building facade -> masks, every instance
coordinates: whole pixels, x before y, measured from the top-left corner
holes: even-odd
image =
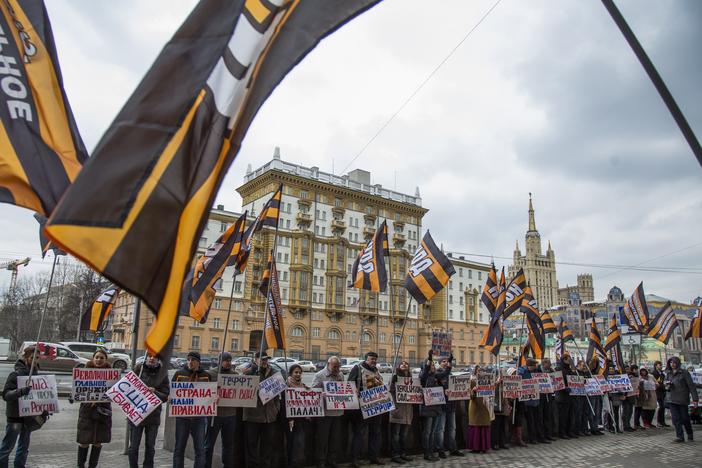
[[[587,302],[594,301],[594,288],[592,274],[577,274],[577,281],[575,286],[570,286],[568,285],[564,288],[558,288],[558,305],[568,305],[574,302],[574,298],[582,302]]]

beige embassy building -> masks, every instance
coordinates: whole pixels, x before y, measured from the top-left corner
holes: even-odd
[[[487,311],[478,299],[488,271],[488,265],[451,257],[457,272],[446,289],[425,305],[418,305],[402,287],[409,263],[423,235],[422,220],[426,212],[417,188],[414,195],[405,194],[371,183],[371,173],[357,169],[345,175],[337,175],[283,161],[277,147],[273,159],[256,170],[248,169],[242,186],[237,189],[242,198],[242,211],[247,211],[250,223],[282,182],[283,186],[278,232],[267,227],[256,236],[245,273],[234,278],[230,267],[216,286],[217,295],[206,323],[201,325],[188,317],[181,317],[175,336],[174,353],[182,355],[193,349],[214,357],[223,347],[237,355],[258,350],[261,343],[264,315],[264,298],[258,290],[270,251],[275,252],[285,315],[287,354],[293,357],[317,360],[332,355],[357,357],[370,350],[378,352],[381,361],[391,362],[394,348],[399,345],[400,355],[414,363],[423,358],[431,346],[431,330],[442,329],[452,332],[456,357],[459,363],[488,362],[488,353],[476,347],[488,320]],[[348,288],[352,265],[358,254],[383,220],[387,220],[390,249],[388,289],[382,294]],[[123,293],[115,305],[112,325],[113,341],[121,341],[129,347],[135,300]],[[200,242],[200,255],[239,215],[220,206],[212,210]],[[138,345],[143,346],[143,337],[153,315],[145,310],[141,315]],[[233,299],[228,331],[224,329],[231,294]],[[405,335],[400,342],[402,326]]]

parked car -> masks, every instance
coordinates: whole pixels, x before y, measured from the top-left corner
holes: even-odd
[[[299,361],[296,363],[302,367],[303,372],[315,372],[317,369],[315,364],[311,361]]]
[[[352,370],[355,365],[360,363],[363,361],[360,359],[356,359],[352,361],[348,361],[348,363],[341,366],[341,372],[344,374],[348,374]]]
[[[274,363],[279,365],[280,367],[285,368],[287,363],[287,368],[294,364],[299,364],[299,361],[296,359],[288,357],[276,357],[270,359],[269,362]]]
[[[394,372],[392,366],[388,363],[382,362],[384,363],[379,363],[378,362],[377,367],[380,373],[390,373]]]
[[[235,369],[236,373],[245,374],[248,368],[252,366],[253,358],[249,357],[245,357],[240,359],[246,359],[246,361],[236,365]],[[287,373],[284,367],[282,367],[278,364],[269,360],[269,365],[278,372],[280,372],[285,379],[287,379]]]
[[[118,369],[123,372],[131,367],[131,359],[129,355],[120,353],[113,352],[104,346],[95,343],[83,342],[60,342],[79,356],[90,360],[95,352],[100,349],[106,352],[108,357],[107,360],[111,367]]]
[[[57,372],[63,372],[70,373],[74,367],[84,368],[89,360],[77,355],[67,347],[58,343],[40,342],[55,350],[55,356],[53,352],[50,357],[39,355],[36,366],[40,371],[48,373]],[[35,342],[23,342],[17,355],[22,355],[25,348],[36,343]]]

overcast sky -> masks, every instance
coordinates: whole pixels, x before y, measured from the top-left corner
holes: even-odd
[[[593,273],[597,300],[616,284],[628,295],[642,279],[647,292],[687,302],[702,294],[702,170],[645,73],[600,2],[572,0],[528,1],[502,0],[355,162],[348,164],[493,5],[496,1],[386,0],[327,38],[281,83],[257,116],[216,200],[230,210],[240,211],[242,201],[236,192],[248,164],[257,167],[271,159],[274,147],[279,145],[284,160],[340,173],[359,168],[371,171],[372,182],[410,194],[419,186],[424,206],[430,209],[423,225],[449,250],[495,256],[498,267],[509,263],[517,239],[523,252],[529,191],[533,193],[537,225],[545,246],[550,239],[558,262],[695,268],[694,274],[603,269],[592,266],[557,265],[559,285],[574,284],[577,273]],[[164,45],[196,3],[184,0],[137,1],[47,0],[56,41],[66,89],[87,148],[92,149]],[[699,138],[702,134],[702,2],[691,0],[617,0],[617,4],[646,49]],[[40,261],[36,225],[29,211],[0,204],[0,259],[34,257],[24,275],[49,267],[50,260]],[[0,287],[9,283],[9,272],[0,273]]]

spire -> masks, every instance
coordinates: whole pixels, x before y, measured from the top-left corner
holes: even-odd
[[[535,223],[534,212],[532,201],[532,195],[530,191],[529,196],[529,231],[536,231],[536,227]]]

